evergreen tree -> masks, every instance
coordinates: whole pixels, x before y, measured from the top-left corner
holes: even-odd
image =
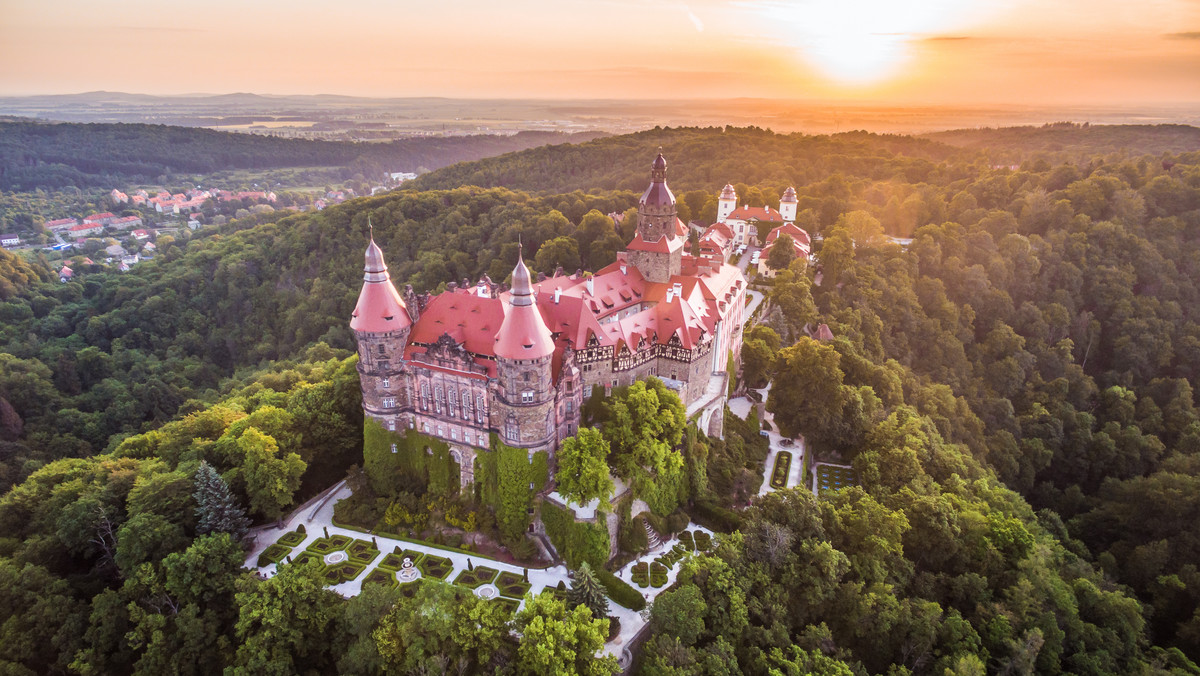
[[[227,484],[217,471],[206,462],[202,462],[195,476],[196,491],[193,495],[197,502],[198,534],[202,535],[214,532],[227,532],[236,540],[241,538],[246,532],[250,523],[243,510],[237,503]]]
[[[594,618],[599,619],[607,617],[609,612],[609,603],[602,587],[592,570],[590,564],[584,561],[576,572],[572,585],[567,595],[567,600],[572,608],[582,605],[590,609]]]

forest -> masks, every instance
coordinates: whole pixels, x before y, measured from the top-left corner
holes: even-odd
[[[347,321],[357,295],[369,216],[397,283],[428,291],[485,273],[501,281],[512,268],[518,235],[539,269],[603,266],[621,248],[654,152],[662,145],[681,210],[702,219],[727,181],[750,203],[765,204],[795,185],[804,227],[820,237],[814,267],[798,262],[765,287],[770,303],[744,349],[744,379],[775,384],[766,404],[785,433],[803,433],[817,456],[852,462],[861,485],[817,498],[803,490],[781,492],[735,512],[755,490],[764,455],[753,423],[727,417],[726,440],[683,435],[685,514],[728,533],[713,555],[690,558],[679,581],[650,608],[652,631],[637,669],[644,674],[1200,673],[1200,417],[1192,385],[1200,368],[1200,152],[1048,151],[1041,142],[994,151],[957,149],[929,140],[861,134],[816,137],[716,128],[657,130],[458,164],[421,177],[413,188],[164,248],[156,260],[121,276],[97,272],[60,285],[32,263],[0,257],[0,480],[0,565],[6,614],[0,660],[13,673],[159,673],[193,655],[193,671],[255,670],[270,653],[288,665],[417,673],[424,658],[461,659],[467,672],[523,673],[521,645],[470,645],[454,638],[455,627],[413,627],[410,601],[363,595],[348,603],[329,598],[299,570],[259,583],[240,574],[241,551],[224,536],[199,532],[192,487],[202,462],[214,467],[255,521],[262,521],[345,475],[362,447],[321,438],[318,431],[362,429]],[[264,628],[274,604],[295,602],[301,626]],[[827,322],[835,340],[814,342],[803,329]],[[561,607],[539,610],[566,624],[587,619]],[[912,237],[904,249],[884,234]],[[606,214],[625,213],[622,232]]]
[[[348,177],[359,173],[371,180],[381,180],[385,172],[437,169],[451,164],[552,143],[573,142],[595,138],[598,134],[523,131],[511,136],[488,135],[404,139],[382,143],[361,143],[291,139],[162,125],[53,123],[18,119],[0,120],[0,190],[20,190],[124,186],[182,174],[193,175],[240,169],[266,170],[293,167],[345,167]]]

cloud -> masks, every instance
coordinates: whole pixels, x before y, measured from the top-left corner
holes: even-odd
[[[1200,31],[1190,31],[1186,32],[1169,33],[1165,35],[1165,38],[1179,40],[1200,40]]]

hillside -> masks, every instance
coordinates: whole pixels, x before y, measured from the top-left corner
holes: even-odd
[[[213,671],[280,653],[325,671],[386,672],[380,661],[411,647],[370,638],[381,625],[416,639],[444,630],[382,617],[398,600],[385,594],[342,604],[288,565],[270,583],[241,579],[236,547],[199,533],[191,499],[193,475],[201,459],[225,474],[235,495],[264,520],[340,476],[361,450],[345,440],[356,423],[353,341],[346,324],[359,288],[368,217],[395,281],[423,291],[486,272],[499,281],[512,269],[519,237],[536,269],[601,266],[628,237],[603,215],[634,207],[655,149],[662,144],[682,207],[702,214],[729,180],[748,201],[777,198],[781,186],[796,185],[804,226],[822,232],[819,285],[811,268],[795,267],[764,288],[770,303],[743,349],[743,379],[774,384],[765,404],[785,434],[801,433],[815,458],[853,465],[860,485],[817,498],[803,489],[753,499],[763,472],[757,418],[728,417],[725,440],[693,435],[680,447],[688,512],[652,516],[661,527],[690,518],[738,532],[709,556],[693,558],[655,604],[640,673],[889,673],[1200,674],[1200,415],[1194,393],[1200,366],[1200,155],[1092,157],[1076,164],[1052,153],[1017,170],[993,167],[989,151],[966,151],[927,139],[853,134],[830,137],[782,136],[759,130],[657,130],[566,147],[540,148],[437,171],[410,188],[211,237],[162,243],[157,259],[125,274],[84,273],[68,284],[38,281],[23,266],[0,267],[16,280],[0,314],[0,482],[15,487],[0,499],[0,595],[10,617],[0,641],[0,665],[18,673],[172,672],[186,663]],[[255,614],[286,583],[304,606],[321,608],[319,621],[275,631]],[[430,494],[407,485],[367,506],[383,514],[395,503],[438,519]],[[519,187],[448,187],[460,174]],[[184,583],[189,570],[208,570],[213,590]],[[828,323],[835,339],[812,341],[803,328]],[[644,548],[626,527],[617,536],[627,555]],[[475,495],[458,496],[457,509],[487,513]],[[907,250],[886,242],[883,232],[912,236]],[[516,663],[502,660],[478,671],[512,673]],[[303,649],[271,643],[278,635],[296,636]],[[378,658],[371,668],[357,668],[364,651]],[[271,485],[272,471],[293,479]]]
[[[1156,155],[1166,152],[1171,153],[1190,152],[1200,150],[1200,128],[1176,124],[1152,125],[1094,125],[1063,122],[1038,126],[1022,126],[999,128],[962,129],[923,134],[921,137],[949,145],[973,150],[1012,151],[1023,153],[1065,153],[1078,157],[1117,152]]]
[[[550,132],[523,132],[510,136],[487,135],[404,139],[385,143],[359,143],[303,140],[221,132],[196,128],[138,124],[76,124],[17,120],[0,122],[0,190],[125,185],[180,174],[202,174],[235,169],[271,169],[293,167],[343,167],[379,180],[385,171],[415,171],[421,167],[429,169],[547,144],[576,142],[596,138],[596,133],[569,135]]]
[[[964,153],[952,147],[914,137],[853,132],[831,136],[780,134],[756,128],[662,128],[601,139],[570,147],[547,147],[528,152],[514,153],[451,167],[417,178],[414,189],[446,188],[468,185],[566,193],[573,190],[644,190],[647,167],[658,146],[670,160],[670,183],[676,192],[697,189],[712,191],[729,182],[753,185],[790,183],[797,186],[818,182],[838,173],[882,178],[891,176],[902,165],[908,170],[927,171],[939,163]]]

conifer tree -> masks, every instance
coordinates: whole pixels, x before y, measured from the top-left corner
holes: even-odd
[[[197,515],[198,519],[197,534],[202,535],[214,532],[227,532],[236,540],[241,538],[246,532],[250,523],[243,510],[237,503],[227,484],[217,471],[206,462],[202,462],[194,478],[196,489],[193,496],[197,502]]]
[[[572,585],[567,594],[567,600],[572,608],[582,605],[590,609],[594,618],[603,619],[609,615],[609,603],[603,588],[593,572],[590,564],[585,561],[576,572]]]

